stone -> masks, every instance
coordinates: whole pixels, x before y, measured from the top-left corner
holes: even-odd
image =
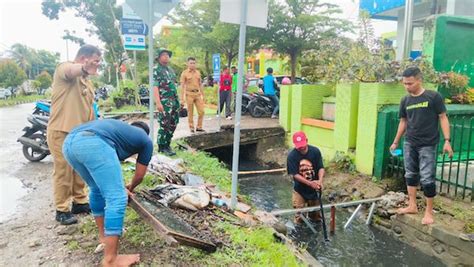
[[[437,254],[441,254],[446,251],[445,248],[444,244],[443,244],[437,240],[433,241],[435,242],[432,242],[432,248]]]
[[[76,225],[73,225],[69,226],[65,226],[64,228],[60,228],[57,232],[58,235],[72,235],[78,230],[78,226]]]
[[[39,240],[33,240],[29,242],[28,246],[31,248],[40,246],[41,244]]]
[[[394,225],[392,228],[393,232],[394,232],[398,235],[401,235],[402,234],[402,230],[400,226],[398,225]]]
[[[449,250],[449,254],[454,257],[459,257],[461,254],[461,250],[458,249],[458,248],[451,246],[450,245],[448,252]]]
[[[8,241],[2,241],[0,244],[0,249],[6,248],[8,245]]]
[[[414,231],[414,235],[416,238],[418,240],[422,242],[427,242],[426,235],[418,231]]]

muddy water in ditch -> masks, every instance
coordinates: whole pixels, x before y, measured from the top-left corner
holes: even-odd
[[[344,230],[343,226],[351,214],[346,211],[339,210],[336,215],[336,234],[330,237],[330,242],[324,243],[321,230],[315,235],[305,226],[297,226],[290,236],[299,243],[306,246],[308,251],[320,261],[324,266],[444,266],[441,262],[391,237],[385,233],[373,227],[367,227],[362,220],[353,222],[349,229]],[[250,177],[241,177],[239,181],[239,192],[249,196],[254,204],[259,208],[268,211],[279,209],[291,208],[291,198],[292,184],[289,179],[281,175],[261,175]],[[282,218],[285,222],[291,221],[292,216]],[[326,217],[330,217],[328,212]]]

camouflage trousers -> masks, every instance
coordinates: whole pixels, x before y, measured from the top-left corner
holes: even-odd
[[[165,111],[158,113],[158,120],[160,127],[157,138],[157,144],[163,146],[169,146],[175,130],[179,121],[179,114],[178,112],[180,107],[178,102],[176,100],[176,103],[172,103],[172,105],[163,105]]]

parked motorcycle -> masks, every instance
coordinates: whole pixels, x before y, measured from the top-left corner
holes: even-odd
[[[45,116],[49,116],[50,111],[51,101],[49,100],[40,100],[35,103],[35,107],[33,111],[33,114],[41,115]]]
[[[242,95],[242,101],[241,114],[243,115],[249,112],[248,108],[247,108],[249,103],[254,99],[254,96],[252,94],[244,93]]]
[[[47,126],[49,118],[48,116],[34,114],[28,116],[28,120],[31,124],[31,126],[27,126],[22,130],[25,132],[18,140],[23,146],[23,154],[28,161],[36,162],[40,161],[50,154],[50,151],[47,144],[46,136]]]
[[[274,107],[273,103],[270,98],[262,94],[261,94],[255,93],[257,94],[253,94],[253,98],[251,100],[248,104],[246,108],[252,117],[258,118],[263,117],[271,116],[275,107]],[[276,94],[279,98],[279,91],[277,91]]]

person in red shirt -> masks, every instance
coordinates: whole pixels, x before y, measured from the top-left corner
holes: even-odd
[[[225,113],[226,119],[231,120],[232,119],[231,114],[231,100],[232,92],[231,94],[232,84],[232,77],[229,72],[229,68],[228,67],[224,67],[223,72],[220,76],[220,83],[219,94],[220,100],[218,114],[219,115],[222,111],[225,103],[226,108]]]

